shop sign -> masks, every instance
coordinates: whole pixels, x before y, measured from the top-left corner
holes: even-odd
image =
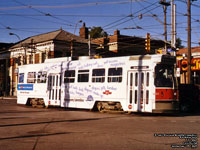
[[[200,58],[193,58],[191,61],[191,70],[194,71],[200,70]],[[181,62],[181,70],[183,71],[187,71],[188,67],[188,63],[186,59],[183,59]]]

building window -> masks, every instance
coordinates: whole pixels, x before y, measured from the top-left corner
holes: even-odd
[[[39,63],[39,53],[37,54],[35,54],[35,64]]]
[[[49,51],[48,54],[48,58],[54,58],[54,51]]]
[[[42,53],[42,62],[43,64],[46,58],[46,53],[44,53],[46,52]]]
[[[37,83],[46,83],[47,72],[45,71],[42,72],[41,70],[39,73],[38,71],[37,79]]]
[[[64,83],[74,83],[75,81],[75,70],[68,70],[66,71],[65,72],[64,79]]]
[[[35,83],[36,81],[36,72],[28,72],[27,83]]]
[[[78,73],[78,82],[88,82],[89,80],[89,70],[79,70]]]
[[[104,82],[105,80],[105,69],[93,69],[92,74],[92,82]]]
[[[21,64],[21,57],[20,55],[17,59],[17,62],[20,67]]]
[[[33,56],[31,55],[29,55],[29,64],[33,64]]]
[[[24,73],[20,73],[19,76],[19,83],[24,83]]]
[[[109,68],[108,73],[108,82],[122,82],[122,68]]]

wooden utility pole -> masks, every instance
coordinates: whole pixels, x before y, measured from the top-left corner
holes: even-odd
[[[188,34],[187,41],[188,39],[187,43],[188,49],[188,55],[187,53],[188,57],[187,55],[188,67],[188,71],[187,69],[188,75],[188,84],[192,84],[192,80],[191,69],[191,5],[190,0],[188,0],[187,3],[187,9],[188,23],[188,30],[187,28],[188,32]]]
[[[165,42],[165,53],[167,53],[167,26],[166,21],[167,23],[166,17],[167,9],[166,5],[163,5],[164,13],[164,28]],[[164,2],[165,2],[165,1],[164,0]]]
[[[166,16],[167,10],[167,6],[168,6],[171,4],[165,1],[167,0],[161,0],[160,3],[162,6],[163,4],[164,18],[164,29],[165,43],[165,53],[167,53],[167,20]]]
[[[173,4],[173,0],[171,0],[171,46],[172,50],[174,48],[176,48],[176,6],[177,5]]]

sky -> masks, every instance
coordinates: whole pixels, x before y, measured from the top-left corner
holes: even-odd
[[[152,39],[164,40],[164,24],[163,26],[164,19],[163,6],[159,4],[159,0],[0,0],[0,42],[9,43],[14,43],[32,36],[57,30],[61,28],[66,31],[79,35],[79,29],[82,25],[84,21],[87,27],[101,26],[109,35],[113,35],[115,30],[120,30],[120,34],[141,37],[145,37],[147,33],[150,33]],[[187,0],[174,0],[174,4],[176,4],[177,26],[177,38],[181,39],[183,45],[187,47]],[[192,27],[192,47],[199,46],[200,38],[200,17],[199,13],[200,7],[200,1],[192,1],[191,9],[192,19],[191,17]],[[169,42],[171,39],[171,6],[167,6],[167,38]],[[9,33],[13,33],[15,35],[10,35]],[[170,0],[165,1],[170,2]]]

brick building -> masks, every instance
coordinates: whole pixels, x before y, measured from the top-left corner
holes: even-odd
[[[9,48],[10,54],[10,67],[9,71],[10,83],[10,95],[16,95],[16,90],[18,77],[17,74],[17,69],[19,65],[28,64],[35,64],[44,62],[45,59],[50,58],[64,57],[69,56],[73,56],[73,58],[80,56],[88,56],[88,40],[79,36],[72,34],[61,29],[55,31],[38,35],[30,37],[19,42],[13,46]],[[95,49],[96,44],[91,44],[91,50]],[[82,34],[87,34],[86,31],[82,31]]]
[[[0,96],[1,96],[5,95],[3,96],[9,95],[9,85],[10,81],[9,76],[10,55],[10,51],[9,53],[8,48],[12,46],[14,44],[10,43],[0,43]]]
[[[133,36],[121,35],[119,30],[115,30],[113,35],[112,35],[105,37],[94,39],[91,41],[99,45],[100,45],[99,50],[98,52],[100,56],[107,57],[119,56],[138,55],[144,55],[148,53],[151,54],[157,53],[155,52],[157,51],[155,50],[164,48],[164,42],[161,40],[157,40],[151,39],[151,50],[148,52],[146,51],[145,46],[145,42],[146,38],[144,38]]]

